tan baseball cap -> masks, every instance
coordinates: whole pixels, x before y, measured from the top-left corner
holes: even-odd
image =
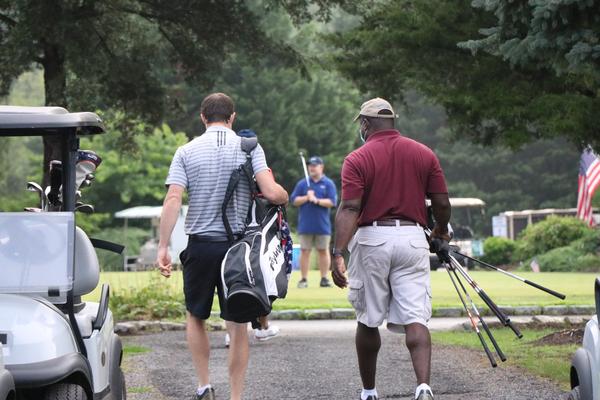
[[[364,102],[361,106],[359,114],[355,117],[353,121],[356,121],[361,115],[364,116],[380,118],[396,118],[396,115],[390,103],[382,98],[377,97]],[[379,114],[379,112],[385,110],[392,112],[390,114]]]

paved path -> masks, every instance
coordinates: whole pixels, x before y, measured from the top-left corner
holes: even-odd
[[[355,321],[277,321],[282,330],[281,336],[266,342],[251,341],[251,358],[246,383],[245,399],[269,400],[282,399],[315,399],[350,400],[359,398],[360,381],[358,373],[353,340]],[[530,376],[518,369],[502,366],[492,370],[484,355],[474,351],[436,346],[433,355],[432,383],[437,400],[492,399],[528,399],[564,399],[567,395],[550,381]],[[151,348],[150,352],[127,357],[125,367],[130,400],[154,400],[189,399],[196,383],[190,357],[187,351],[184,333],[180,331],[125,337],[125,345],[137,345]],[[382,330],[382,350],[380,354],[377,386],[382,399],[412,399],[415,382],[409,355],[404,345],[404,337]],[[223,345],[224,332],[211,332],[211,378],[219,400],[228,400],[227,365],[227,351]]]

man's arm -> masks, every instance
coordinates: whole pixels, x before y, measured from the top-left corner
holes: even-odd
[[[449,241],[450,237],[448,233],[448,225],[451,214],[451,209],[448,193],[432,193],[430,196],[433,214],[435,221],[435,225],[431,235],[433,237],[437,237]]]
[[[264,197],[272,203],[279,205],[283,205],[287,203],[289,199],[288,194],[284,188],[276,182],[271,171],[267,169],[262,171],[255,175],[255,178],[259,188]]]
[[[332,277],[335,283],[338,287],[342,288],[347,286],[347,279],[345,275],[346,268],[345,261],[341,252],[346,249],[356,229],[357,223],[361,208],[362,199],[342,200],[336,214],[335,223],[335,237],[334,246],[335,252],[333,256],[332,271]]]
[[[320,205],[319,206],[327,208],[331,208],[335,206],[335,205],[331,199],[327,198],[321,198],[319,199],[316,200],[318,201],[314,204]]]
[[[161,274],[166,277],[169,277],[171,273],[171,259],[168,250],[169,243],[172,232],[177,221],[182,202],[182,199],[185,188],[175,184],[171,184],[166,195],[163,203],[163,207],[160,220],[159,239],[157,261]]]

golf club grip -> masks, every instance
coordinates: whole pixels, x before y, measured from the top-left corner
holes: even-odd
[[[481,333],[482,332],[477,331],[477,334],[483,347],[486,354],[493,368],[497,367],[497,364],[494,358]]]
[[[492,312],[493,312],[504,326],[508,325],[507,324],[507,320],[506,316],[502,313],[496,305],[482,289],[478,293],[481,298]]]
[[[498,355],[502,362],[504,362],[508,359],[506,357],[500,348],[490,330],[486,322],[480,316],[480,321],[484,330],[488,336]]]
[[[544,287],[540,285],[525,279],[524,282],[529,285],[534,287],[547,293],[563,300],[567,297],[566,296],[553,290]]]
[[[514,332],[516,336],[520,339],[524,336],[523,335],[517,327],[513,325],[513,324],[508,318],[507,321],[506,326],[508,326]]]

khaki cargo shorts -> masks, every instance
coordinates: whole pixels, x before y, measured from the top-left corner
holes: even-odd
[[[418,226],[380,227],[369,226],[359,228],[349,244],[350,257],[348,270],[349,284],[349,293],[348,298],[355,310],[358,321],[369,327],[378,327],[387,319],[387,328],[396,332],[404,332],[404,325],[415,323],[426,325],[431,316],[431,301],[429,247],[422,228]]]
[[[329,235],[304,234],[299,234],[300,245],[301,249],[306,249],[311,250],[313,247],[319,250],[329,249],[329,247],[331,236]]]

